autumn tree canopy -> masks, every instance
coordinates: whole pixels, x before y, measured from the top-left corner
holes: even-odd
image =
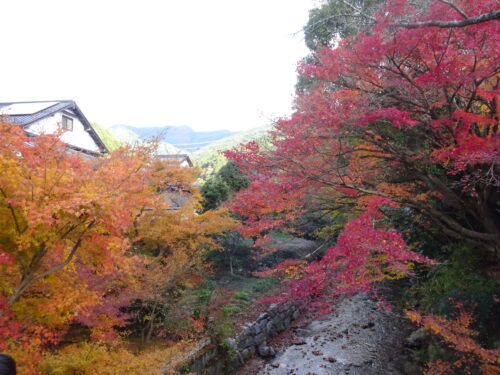
[[[389,0],[376,11],[366,1],[332,0],[311,16],[309,25],[313,54],[299,65],[299,81],[294,114],[278,121],[272,134],[273,147],[262,151],[255,142],[226,153],[252,181],[249,188],[238,193],[231,203],[232,210],[243,218],[239,230],[243,235],[264,239],[275,228],[296,230],[297,219],[311,212],[332,215],[340,212],[343,228],[333,236],[334,243],[319,261],[309,263],[303,260],[284,262],[269,272],[289,279],[288,293],[276,298],[302,300],[304,306],[323,308],[323,295],[349,294],[361,291],[375,293],[374,282],[412,275],[416,263],[435,265],[435,261],[415,252],[415,235],[410,246],[404,241],[411,236],[396,231],[392,225],[402,218],[438,237],[444,243],[453,241],[457,248],[466,246],[477,254],[488,254],[489,263],[497,264],[500,256],[500,171],[499,96],[500,78],[498,2],[494,0],[419,1]],[[498,373],[499,349],[487,349],[477,339],[478,333],[470,329],[472,313],[464,311],[460,302],[457,318],[436,315],[431,312],[406,311],[408,316],[442,338],[448,348],[454,349],[456,361],[436,361],[428,365],[426,374],[450,373],[455,369],[482,369],[484,373]],[[352,28],[335,22],[349,18],[362,20]],[[491,291],[484,300],[492,309],[499,303]],[[479,280],[489,280],[487,273],[476,270]],[[449,295],[442,294],[448,305],[453,303]],[[428,281],[427,286],[441,282],[437,279]],[[449,261],[444,250],[439,259]],[[351,9],[340,16],[338,9]],[[353,29],[362,30],[353,36]]]
[[[317,52],[318,61],[313,64],[302,63],[298,72],[316,84],[297,95],[295,114],[278,122],[273,133],[274,149],[261,151],[256,143],[251,143],[227,154],[252,180],[250,187],[238,194],[232,205],[233,210],[245,218],[240,230],[248,236],[265,235],[273,228],[290,226],[298,215],[308,210],[329,210],[340,208],[351,211],[353,217],[360,212],[366,212],[346,225],[342,238],[356,246],[371,248],[386,261],[405,247],[402,243],[389,250],[396,242],[384,240],[382,232],[376,236],[388,247],[378,248],[368,244],[372,235],[359,237],[359,233],[370,228],[359,229],[349,236],[351,226],[363,224],[359,221],[372,210],[373,203],[406,207],[423,216],[446,236],[486,249],[494,256],[499,255],[500,235],[498,210],[500,145],[498,130],[499,60],[491,56],[499,56],[498,21],[488,21],[457,28],[428,27],[424,24],[417,28],[394,27],[402,22],[415,23],[438,19],[444,21],[458,19],[457,7],[469,17],[496,12],[497,2],[488,0],[478,2],[456,1],[454,7],[442,1],[432,2],[426,10],[412,8],[407,1],[393,0],[386,3],[374,16],[375,21],[369,35],[362,32],[353,37],[342,39],[337,48],[325,47]],[[345,251],[343,242],[329,250],[324,259],[339,259],[352,256],[347,264],[354,264],[362,259],[357,251]],[[383,221],[367,220],[364,225],[383,228]],[[360,266],[358,275],[363,279],[365,274]],[[413,256],[400,254],[404,258]]]
[[[217,246],[211,235],[220,233],[234,225],[221,210],[197,216],[199,195],[193,184],[195,178],[193,170],[157,161],[154,156],[154,145],[120,148],[107,157],[89,160],[76,153],[68,151],[57,135],[26,136],[22,127],[0,121],[0,278],[0,350],[12,353],[21,365],[21,374],[34,374],[43,348],[48,344],[57,344],[73,323],[91,328],[91,339],[104,341],[115,340],[117,336],[115,328],[127,324],[132,317],[122,309],[137,300],[162,300],[169,289],[178,287],[186,278],[203,269],[203,253],[211,246]],[[178,206],[173,207],[172,199],[181,198]]]

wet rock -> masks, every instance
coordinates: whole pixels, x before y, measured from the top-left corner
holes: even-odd
[[[255,333],[255,328],[253,324],[247,324],[242,327],[244,327],[242,333],[244,335],[250,335]]]
[[[418,349],[424,347],[426,343],[427,344],[430,339],[431,336],[429,332],[423,328],[421,328],[411,333],[405,340],[405,346],[411,348]]]
[[[239,347],[246,348],[256,345],[255,340],[253,336],[248,336],[242,343]]]
[[[267,312],[263,312],[265,313],[261,313],[258,318],[257,320],[259,321],[265,319],[269,317],[267,316],[269,316]]]
[[[254,324],[254,334],[256,334],[256,335],[262,332],[263,328],[262,321],[260,321]]]
[[[268,333],[272,332],[274,328],[274,326],[273,322],[270,321],[266,324],[265,331]]]
[[[274,314],[278,311],[279,307],[279,305],[275,303],[274,303],[270,305],[268,309],[268,313],[270,314]]]
[[[262,357],[273,357],[276,355],[276,351],[273,348],[266,345],[260,345],[258,348],[258,354]]]
[[[228,338],[225,340],[226,346],[234,350],[238,349],[237,348],[237,344],[235,339],[233,338]]]
[[[254,341],[255,345],[259,345],[263,343],[266,339],[266,335],[265,333],[261,333],[256,336],[255,335]]]
[[[243,359],[245,361],[251,358],[252,354],[250,350],[250,349],[247,348],[242,351],[241,352],[241,356]]]
[[[284,330],[285,328],[285,326],[283,322],[281,321],[280,321],[276,324],[276,328],[278,332],[280,332]]]

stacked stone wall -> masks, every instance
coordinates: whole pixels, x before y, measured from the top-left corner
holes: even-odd
[[[263,357],[275,355],[274,349],[268,346],[267,343],[278,334],[290,326],[291,322],[299,316],[300,312],[297,306],[293,305],[271,305],[267,312],[260,315],[256,321],[245,325],[241,333],[235,338],[231,340],[230,344],[244,362],[256,353]]]
[[[200,348],[198,352],[193,354],[192,359],[176,370],[178,373],[187,372],[212,375],[213,374],[230,374],[249,359],[256,354],[263,357],[270,357],[276,354],[274,349],[267,345],[276,335],[289,327],[292,321],[299,317],[300,311],[298,305],[288,304],[272,304],[266,312],[262,313],[254,322],[245,324],[241,332],[236,337],[226,339],[224,350],[216,350],[210,342],[205,348]]]

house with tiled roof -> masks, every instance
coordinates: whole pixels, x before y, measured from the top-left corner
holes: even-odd
[[[193,167],[193,164],[188,154],[159,154],[158,157],[161,160],[167,161],[178,162],[180,167]]]
[[[28,135],[35,136],[41,134],[51,134],[56,132],[62,130],[61,140],[68,145],[68,149],[80,152],[86,155],[95,157],[109,152],[106,146],[85,116],[73,100],[60,100],[58,101],[44,101],[12,102],[0,103],[0,116],[2,121],[12,123],[23,127]]]

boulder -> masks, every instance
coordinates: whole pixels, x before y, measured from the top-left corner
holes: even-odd
[[[258,348],[258,352],[261,357],[273,357],[276,355],[276,351],[273,348],[266,345],[260,345]]]
[[[405,346],[409,347],[410,348],[418,349],[424,347],[430,340],[431,335],[429,331],[423,328],[421,328],[414,331],[405,339]]]

